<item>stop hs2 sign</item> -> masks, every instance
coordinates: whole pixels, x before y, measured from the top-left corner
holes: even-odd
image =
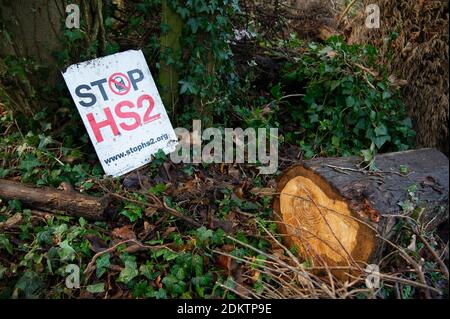
[[[177,143],[177,139],[145,59],[142,51],[129,50],[124,52],[76,64],[67,68],[63,75],[72,97],[77,107],[106,174],[114,177],[119,176],[150,162],[152,154],[161,149],[167,154],[175,150]]]

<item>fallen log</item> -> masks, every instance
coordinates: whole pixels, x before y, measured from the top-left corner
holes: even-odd
[[[103,220],[105,210],[111,201],[109,196],[97,197],[87,195],[79,193],[69,188],[61,191],[53,188],[47,187],[39,188],[25,185],[21,183],[8,180],[0,179],[0,198],[6,200],[11,200],[16,199],[30,207],[54,213],[60,213],[72,216],[85,218],[89,220]]]
[[[448,218],[449,164],[447,157],[435,149],[422,149],[378,155],[375,159],[376,171],[372,172],[360,168],[361,159],[357,157],[335,158],[320,158],[306,161],[291,167],[280,176],[277,186],[277,195],[274,202],[274,210],[278,220],[280,233],[285,234],[287,245],[295,246],[300,254],[315,264],[334,266],[362,265],[379,261],[386,246],[386,239],[390,239],[395,232],[394,227],[400,215],[406,215],[400,204],[409,201],[408,189],[413,185],[417,187],[413,194],[419,199],[419,208],[407,215],[419,221],[429,229],[433,229]]]

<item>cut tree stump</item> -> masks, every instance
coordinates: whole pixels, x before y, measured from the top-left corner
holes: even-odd
[[[72,216],[85,218],[89,220],[103,220],[105,210],[111,202],[109,195],[100,198],[79,193],[70,188],[66,188],[62,191],[49,187],[39,188],[8,180],[0,179],[0,198],[7,200],[18,200],[27,206],[54,213],[59,213]]]
[[[285,235],[287,244],[295,246],[300,254],[317,265],[337,266],[362,265],[379,261],[386,246],[386,239],[392,238],[398,215],[405,214],[399,203],[408,201],[409,197],[407,189],[415,184],[417,188],[414,194],[419,198],[421,211],[409,214],[429,229],[436,227],[448,218],[449,162],[446,156],[433,148],[377,155],[375,159],[376,171],[370,172],[359,167],[361,159],[357,157],[337,158],[321,158],[305,161],[286,170],[279,178],[277,194],[274,203],[274,210],[280,225],[279,229]]]

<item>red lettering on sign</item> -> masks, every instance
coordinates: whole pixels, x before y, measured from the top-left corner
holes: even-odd
[[[160,113],[151,116],[151,114],[155,106],[155,101],[150,95],[144,94],[137,99],[137,108],[142,108],[148,101],[148,107],[146,110],[142,119],[139,113],[129,111],[127,112],[123,111],[124,106],[133,109],[135,106],[132,102],[127,100],[119,102],[114,109],[116,116],[122,119],[134,119],[133,123],[129,124],[123,122],[118,124],[124,131],[132,131],[139,127],[142,123],[146,124],[156,120],[160,119],[161,115]],[[103,108],[104,112],[106,116],[106,120],[97,123],[92,112],[86,115],[98,143],[105,141],[100,130],[105,127],[110,126],[115,137],[120,134],[118,127],[110,108]]]
[[[144,124],[154,121],[160,118],[162,114],[158,114],[151,116],[150,115],[154,108],[155,104],[155,102],[153,98],[149,95],[144,94],[138,98],[137,105],[138,108],[142,108],[144,101],[148,101],[149,102],[149,106],[146,111],[143,118]]]
[[[106,120],[97,123],[92,113],[87,114],[87,118],[90,124],[96,139],[98,143],[103,142],[103,137],[100,131],[100,129],[104,128],[105,127],[110,126],[115,137],[116,136],[120,134],[118,128],[111,112],[109,108],[103,108],[104,112],[106,116]]]
[[[131,101],[122,101],[116,105],[115,110],[116,115],[121,118],[127,118],[134,119],[134,123],[132,124],[121,123],[119,124],[122,129],[129,131],[131,131],[135,129],[141,125],[141,119],[138,113],[132,112],[122,112],[121,108],[126,107],[133,108],[135,107]]]

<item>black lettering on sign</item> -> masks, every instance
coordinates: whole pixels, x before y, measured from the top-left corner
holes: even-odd
[[[141,70],[137,69],[135,69],[127,72],[128,76],[129,77],[132,84],[133,88],[135,91],[138,90],[137,83],[138,82],[142,81],[144,78],[144,76]],[[138,78],[137,76],[135,79],[134,74],[137,74]]]
[[[139,89],[137,83],[142,81],[144,79],[144,75],[142,71],[138,69],[134,69],[129,71],[128,70],[127,75],[120,73],[115,73],[110,76],[108,80],[105,78],[100,79],[90,83],[90,87],[88,84],[82,84],[76,87],[75,91],[76,95],[80,98],[79,104],[84,107],[89,107],[93,106],[97,102],[97,98],[95,94],[90,92],[93,88],[97,87],[100,92],[102,97],[104,101],[109,101],[108,93],[105,88],[105,84],[108,83],[109,88],[112,93],[119,95],[125,95],[131,90],[131,85],[136,92]]]
[[[88,85],[85,84],[79,85],[75,90],[76,95],[82,99],[85,98],[87,98],[91,100],[88,102],[81,100],[79,101],[80,105],[84,107],[88,107],[93,106],[96,102],[96,98],[94,94],[85,92],[87,93],[82,92],[82,90],[90,91],[91,89],[92,88]]]
[[[103,86],[103,84],[107,82],[108,81],[104,78],[102,79],[101,79],[91,83],[91,86],[98,86],[104,100],[104,101],[108,101],[108,96]]]

